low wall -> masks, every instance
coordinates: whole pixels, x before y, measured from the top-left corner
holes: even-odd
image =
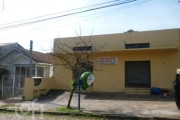
[[[35,98],[40,96],[41,94],[45,94],[51,89],[55,89],[57,88],[56,84],[57,86],[55,79],[53,78],[25,78],[24,93],[24,99],[27,100],[31,100]]]

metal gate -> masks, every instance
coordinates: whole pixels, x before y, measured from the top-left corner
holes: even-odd
[[[150,87],[150,61],[126,61],[125,64],[125,69],[126,87]]]
[[[10,75],[6,75],[2,77],[1,93],[2,98],[6,99],[10,98],[14,99],[15,98],[22,98],[24,90],[24,83],[25,77],[23,76],[16,76]]]

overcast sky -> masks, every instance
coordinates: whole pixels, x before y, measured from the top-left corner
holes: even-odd
[[[34,44],[33,50],[38,51],[45,52],[50,49],[54,38],[61,37],[70,37],[75,36],[75,30],[79,31],[80,27],[83,35],[90,35],[93,30],[93,35],[104,34],[121,33],[131,29],[138,31],[144,31],[165,29],[180,28],[180,2],[177,0],[138,0],[135,2],[125,4],[113,7],[105,8],[103,9],[76,15],[54,19],[25,26],[13,28],[14,29],[1,30],[1,28],[10,25],[10,23],[14,22],[33,18],[54,13],[59,13],[53,16],[59,16],[78,11],[72,11],[64,13],[59,12],[62,12],[74,9],[84,7],[101,3],[111,1],[111,0],[0,0],[0,43],[17,42],[25,48],[29,49],[29,43],[32,39]],[[4,1],[4,11],[3,8],[3,1]],[[47,17],[53,17],[52,15]]]

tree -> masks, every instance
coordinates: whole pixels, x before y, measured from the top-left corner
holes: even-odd
[[[71,90],[71,92],[67,106],[67,108],[70,108],[71,98],[72,100],[74,90],[77,88],[77,81],[82,73],[93,67],[93,70],[97,70],[95,66],[94,57],[94,56],[96,53],[104,48],[106,44],[100,45],[95,42],[92,38],[92,35],[88,37],[81,37],[81,35],[78,35],[76,31],[77,36],[78,37],[76,37],[70,41],[64,40],[60,40],[54,41],[54,52],[53,52],[50,54],[56,58],[56,63],[53,64],[58,65],[59,65],[63,66],[68,69],[72,71],[73,73],[71,84],[73,86]],[[89,39],[84,39],[87,38]]]
[[[8,68],[7,70],[7,68],[0,65],[0,89],[1,87],[1,82],[2,84],[1,80],[2,82],[2,76],[4,75],[8,75],[10,72]],[[1,97],[1,89],[0,90],[0,99]]]
[[[130,29],[127,31],[123,33],[126,33],[135,32],[137,32],[132,29]]]
[[[0,80],[1,80],[3,75],[6,75],[10,73],[9,69],[5,68],[7,67],[0,66]]]

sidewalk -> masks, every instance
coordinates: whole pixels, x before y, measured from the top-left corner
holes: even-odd
[[[91,113],[102,114],[107,114],[122,115],[138,117],[171,117],[180,118],[180,112],[177,108],[175,104],[173,96],[153,95],[133,95],[121,93],[106,93],[88,92],[85,92],[81,93],[81,110],[85,112]],[[40,104],[41,106],[42,104],[45,111],[56,111],[57,107],[64,106],[66,106],[68,101],[70,92],[64,91],[53,91],[48,94],[39,98],[37,102],[33,103],[34,109],[39,109]],[[73,98],[71,103],[71,107],[73,107],[77,108],[78,101],[78,97],[77,93],[74,93]],[[20,101],[15,103],[18,105],[32,105],[32,101]]]

